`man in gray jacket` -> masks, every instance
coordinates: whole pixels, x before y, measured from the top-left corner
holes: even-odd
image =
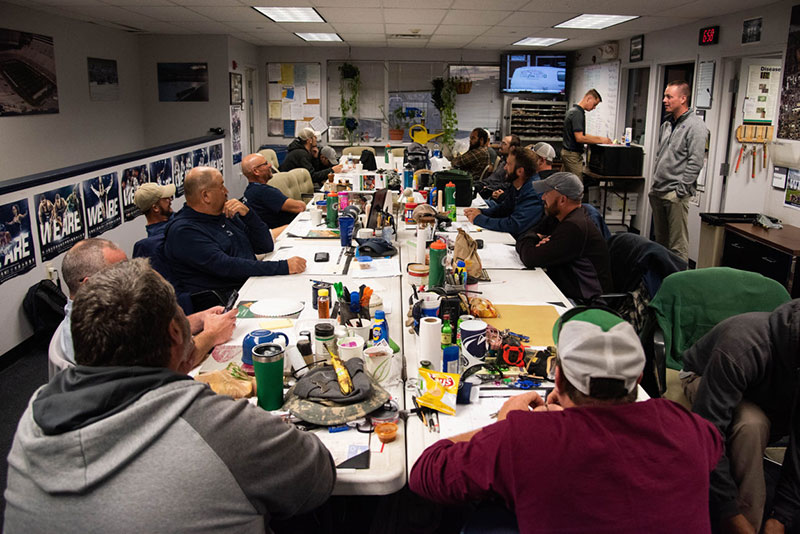
[[[687,81],[671,81],[664,92],[663,102],[669,117],[661,126],[659,145],[654,168],[652,188],[649,194],[650,202],[653,212],[655,240],[688,262],[688,199],[694,194],[696,182],[704,163],[704,154],[707,135],[707,130],[703,121],[688,106],[690,91]]]
[[[189,323],[177,304],[173,288],[141,258],[113,265],[89,278],[78,290],[72,310],[72,330],[77,366],[58,374],[53,381],[36,392],[20,420],[8,460],[8,477],[4,531],[8,534],[27,532],[83,533],[88,532],[197,532],[268,533],[270,517],[287,517],[314,509],[326,501],[333,488],[336,474],[331,455],[315,435],[303,432],[244,400],[217,395],[206,385],[185,375],[191,366],[193,345]]]

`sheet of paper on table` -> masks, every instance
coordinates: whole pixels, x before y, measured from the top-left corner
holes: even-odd
[[[332,433],[325,429],[316,430],[315,433],[330,452],[336,466],[343,462],[361,453],[369,448],[370,444],[370,434],[359,432],[352,428],[345,431]]]
[[[348,274],[354,278],[370,278],[399,276],[401,275],[398,258],[395,257],[391,258],[373,258],[372,261],[363,263],[355,261],[351,262]]]
[[[294,244],[289,246],[285,245],[278,249],[270,259],[274,261],[285,260],[296,255],[306,260],[306,267],[305,274],[316,276],[319,275],[340,274],[344,265],[337,265],[337,259],[341,248],[338,244],[312,245]],[[327,252],[330,259],[326,262],[315,262],[314,257],[317,252]]]
[[[509,245],[498,243],[485,243],[483,248],[478,251],[483,268],[488,269],[510,269],[521,270],[526,268],[521,260],[513,245]]]
[[[469,222],[465,217],[463,221],[457,221],[452,223],[445,231],[447,233],[457,233],[459,228],[469,233],[479,232],[483,231],[481,228]]]
[[[505,390],[481,391],[479,402],[465,405],[457,405],[455,417],[439,413],[440,432],[433,440],[443,439],[482,428],[498,420],[490,415],[496,413],[509,398],[526,392],[526,390],[509,389]],[[543,395],[545,390],[534,390]]]

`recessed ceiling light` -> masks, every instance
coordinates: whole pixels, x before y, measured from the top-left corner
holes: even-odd
[[[554,26],[556,28],[585,29],[603,29],[625,22],[638,18],[638,16],[615,15],[593,14],[583,14]]]
[[[513,42],[513,46],[538,46],[545,47],[553,45],[568,40],[564,38],[542,38],[528,37],[514,43]]]
[[[315,9],[311,7],[252,7],[275,22],[295,22],[299,23],[310,22],[317,22],[324,23],[325,21]]]
[[[342,41],[341,37],[336,33],[296,33],[294,34],[306,41],[329,41],[337,42]]]

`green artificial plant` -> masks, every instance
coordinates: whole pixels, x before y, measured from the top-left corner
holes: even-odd
[[[444,145],[452,149],[458,129],[458,122],[455,108],[456,102],[456,90],[454,81],[448,78],[434,78],[432,82],[433,89],[432,94],[432,98],[434,105],[440,113],[443,134],[438,140]]]
[[[353,137],[358,125],[356,117],[358,113],[358,101],[361,82],[360,81],[360,69],[356,66],[348,62],[346,62],[339,66],[340,80],[340,105],[343,121],[343,125],[348,133],[348,137],[351,144],[353,143]]]

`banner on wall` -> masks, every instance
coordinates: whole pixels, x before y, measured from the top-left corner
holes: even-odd
[[[224,175],[224,171],[223,150],[222,143],[218,143],[220,144],[213,145],[209,147],[209,161],[208,165],[220,171],[220,173]]]
[[[171,158],[166,158],[151,162],[149,166],[150,172],[150,182],[156,183],[159,185],[165,185],[173,183]]]
[[[111,229],[122,224],[121,216],[118,181],[118,174],[114,172],[82,181],[82,188],[85,208],[88,237],[96,237]]]
[[[231,106],[230,110],[231,122],[231,134],[232,156],[233,165],[235,165],[241,162],[242,158],[241,127],[241,114],[242,110],[240,106]]]
[[[173,180],[176,187],[176,198],[181,197],[184,192],[184,183],[186,175],[191,169],[193,166],[193,153],[191,151],[173,156]]]
[[[34,195],[34,203],[36,207],[39,243],[43,261],[47,261],[70,249],[77,242],[85,238],[85,228],[83,218],[82,202],[78,184],[72,184]]]
[[[0,256],[2,260],[0,267],[0,283],[25,273],[34,268],[36,264],[31,232],[30,213],[27,199],[23,199],[0,206]]]
[[[124,220],[127,222],[132,220],[139,216],[141,212],[133,202],[135,192],[138,188],[140,184],[150,182],[147,164],[138,164],[128,168],[123,171],[120,185],[122,196],[123,212]]]

